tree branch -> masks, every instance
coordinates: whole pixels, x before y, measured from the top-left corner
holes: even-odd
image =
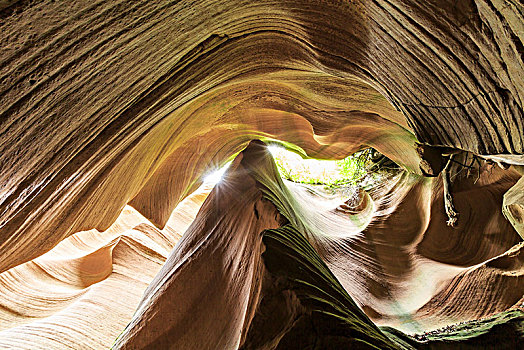
[[[441,173],[442,175],[444,194],[444,205],[446,213],[448,217],[447,225],[454,227],[456,226],[459,214],[455,209],[453,203],[453,199],[450,190],[449,168],[451,163],[452,163],[452,159],[454,155],[450,155],[446,164],[444,168]]]

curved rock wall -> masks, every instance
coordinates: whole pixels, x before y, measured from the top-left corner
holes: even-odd
[[[515,166],[504,172],[492,164],[477,166],[478,179],[458,176],[451,187],[460,216],[457,229],[446,228],[440,180],[421,179],[420,174],[438,175],[448,154],[481,156],[505,167],[524,164],[524,45],[524,8],[514,0],[479,0],[265,1],[82,1],[5,1],[0,3],[0,272],[15,289],[31,289],[38,295],[40,286],[62,285],[67,301],[81,298],[115,276],[108,264],[115,264],[126,238],[86,247],[65,266],[41,255],[53,249],[74,249],[75,232],[108,232],[128,203],[148,223],[137,231],[156,237],[144,253],[154,270],[162,264],[158,249],[165,257],[176,241],[157,232],[174,233],[170,216],[179,203],[199,186],[205,173],[225,163],[254,139],[277,139],[292,143],[314,157],[339,159],[370,145],[410,171],[368,202],[377,206],[353,216],[346,232],[339,214],[306,209],[307,196],[286,187],[266,168],[253,180],[266,186],[264,193],[294,227],[306,237],[357,303],[378,323],[402,325],[402,312],[421,319],[423,329],[448,321],[484,316],[518,305],[521,269],[519,242],[522,236],[522,171]],[[429,275],[439,281],[393,311],[387,309],[416,288],[417,277]],[[12,277],[40,270],[55,272],[33,287]],[[55,309],[38,310],[38,304],[45,296],[18,317],[44,317]],[[16,310],[24,299],[15,294],[6,296]],[[246,329],[239,320],[224,333]],[[226,346],[239,344],[234,336],[222,340]],[[235,293],[249,306],[248,291]],[[471,292],[486,282],[495,287]],[[128,241],[131,251],[142,250]],[[254,258],[249,268],[262,263]],[[136,302],[139,288],[131,293]],[[498,300],[483,304],[490,297]]]
[[[41,257],[0,274],[0,311],[0,345],[34,349],[36,340],[42,349],[69,347],[105,348],[119,335],[116,348],[212,348],[219,344],[226,348],[302,348],[313,343],[329,346],[356,346],[362,341],[384,348],[411,348],[398,343],[397,336],[420,347],[426,344],[399,332],[383,334],[373,323],[393,326],[409,332],[429,330],[452,323],[492,316],[512,333],[519,323],[519,312],[509,318],[496,314],[522,305],[523,286],[522,242],[508,221],[504,227],[493,224],[503,219],[502,212],[492,210],[467,218],[466,207],[479,214],[483,207],[474,194],[455,201],[466,223],[446,232],[438,180],[403,174],[391,179],[379,196],[376,192],[350,213],[337,210],[338,201],[313,194],[298,185],[281,181],[269,153],[260,142],[251,142],[237,157],[222,180],[210,192],[209,184],[184,200],[169,219],[164,230],[160,231],[131,207],[127,207],[112,227],[103,233],[93,230],[75,234]],[[487,171],[476,181],[467,177],[455,182],[456,187],[474,193],[486,193],[500,202],[502,195],[490,181],[506,188],[515,176],[495,169],[491,176]],[[285,229],[274,231],[269,241],[263,241],[264,229],[280,227],[289,222]],[[476,331],[471,330],[463,341],[476,341]],[[336,319],[323,315],[332,315],[331,305],[336,305]],[[487,339],[499,339],[496,330]],[[440,207],[440,216],[433,213]],[[318,336],[303,337],[305,333]],[[339,324],[334,319],[346,320]]]
[[[2,270],[40,255],[72,233],[90,228],[107,229],[124,205],[137,196],[133,204],[160,228],[178,201],[190,192],[212,154],[217,134],[206,135],[211,129],[222,136],[216,143],[217,162],[241,149],[245,142],[260,132],[305,146],[312,156],[342,157],[364,144],[375,146],[385,154],[415,170],[416,155],[409,153],[412,129],[420,142],[456,147],[480,154],[523,154],[522,80],[522,13],[520,5],[512,2],[473,2],[431,1],[427,3],[382,1],[322,2],[202,2],[196,3],[155,1],[73,2],[66,6],[53,2],[28,3],[20,1],[2,10],[2,42],[0,55],[1,191],[0,196]],[[204,150],[182,154],[196,168],[185,173],[173,160],[179,147],[193,147],[199,135],[205,138]],[[155,177],[184,178],[184,182],[157,189]],[[362,127],[348,132],[349,136],[338,136],[341,125],[351,125],[354,116]],[[383,94],[402,114],[398,112],[379,95]]]

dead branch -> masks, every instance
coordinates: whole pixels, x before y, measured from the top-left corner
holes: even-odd
[[[448,217],[447,225],[450,226],[455,227],[458,219],[459,213],[455,209],[453,203],[453,199],[450,190],[450,185],[449,172],[450,164],[452,163],[452,159],[454,155],[450,155],[446,164],[444,168],[441,173],[442,175],[444,194],[444,204],[446,213]]]

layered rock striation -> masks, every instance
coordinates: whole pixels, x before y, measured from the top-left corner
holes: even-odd
[[[14,1],[0,2],[0,346],[24,348],[108,348],[119,335],[115,348],[173,347],[178,348],[290,348],[291,344],[324,348],[336,346],[414,347],[479,346],[505,340],[508,348],[521,345],[523,289],[522,278],[524,127],[524,8],[514,0],[344,1],[81,1]],[[365,203],[344,211],[334,202],[280,179],[264,145],[253,139],[284,141],[313,158],[340,159],[364,147],[373,147],[405,169],[373,192],[362,194]],[[454,335],[440,335],[420,341],[379,324],[414,333],[472,319]],[[214,188],[198,189],[205,174],[236,157],[226,178]],[[512,334],[511,341],[500,337],[499,328]],[[296,335],[308,331],[318,336],[301,339]],[[459,215],[449,218],[452,207]]]

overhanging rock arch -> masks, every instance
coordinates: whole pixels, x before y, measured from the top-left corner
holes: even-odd
[[[523,68],[523,8],[515,1],[432,1],[260,1],[253,4],[240,1],[214,2],[116,1],[60,3],[16,1],[2,4],[2,39],[0,69],[0,269],[4,271],[41,255],[75,232],[94,228],[107,230],[128,202],[160,229],[164,226],[176,205],[194,189],[210,163],[220,163],[246,146],[250,140],[262,137],[278,138],[300,146],[312,157],[341,158],[365,145],[374,147],[415,174],[421,173],[416,141],[436,150],[437,158],[448,149],[465,151],[506,164],[524,165]],[[505,212],[522,236],[522,201],[513,195]],[[513,166],[504,186],[517,179],[518,168]]]

